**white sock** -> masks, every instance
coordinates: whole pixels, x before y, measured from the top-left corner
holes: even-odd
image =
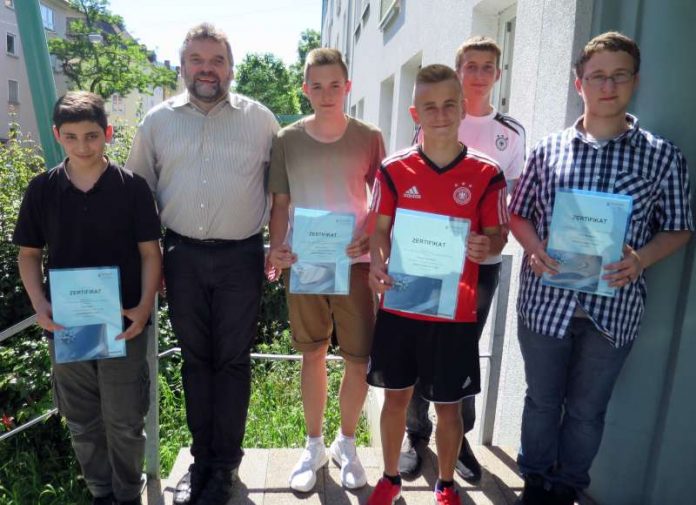
[[[355,436],[350,436],[352,437],[345,436],[340,429],[337,437],[338,441],[342,442],[345,441],[349,441],[354,442],[355,440]]]
[[[307,437],[307,445],[318,444],[322,444],[324,443],[322,434],[321,436],[315,437]]]

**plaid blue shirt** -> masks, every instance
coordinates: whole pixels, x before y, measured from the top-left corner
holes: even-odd
[[[642,247],[661,231],[694,230],[689,198],[688,164],[679,149],[668,141],[640,128],[636,117],[627,114],[628,130],[610,141],[600,143],[589,138],[579,130],[582,117],[572,127],[544,138],[532,149],[524,171],[512,196],[510,212],[528,220],[533,224],[540,239],[547,239],[556,191],[560,188],[571,188],[629,195],[633,197],[633,208],[626,241],[634,250]],[[522,264],[517,310],[524,324],[534,332],[563,338],[578,303],[616,348],[632,341],[637,335],[644,310],[646,287],[644,274],[636,281],[617,289],[614,298],[543,286],[529,265],[529,256],[525,254]]]

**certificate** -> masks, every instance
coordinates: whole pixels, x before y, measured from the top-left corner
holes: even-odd
[[[466,219],[397,208],[392,233],[391,251],[388,267],[388,274],[393,278],[394,284],[384,295],[383,308],[450,319],[455,318],[459,288],[459,281],[463,272],[470,221]]]
[[[94,268],[54,269],[49,270],[49,281],[53,316],[53,320],[66,329],[54,332],[55,357],[58,363],[126,356],[125,340],[116,341],[115,337],[124,331],[121,310],[119,267],[96,267]]]
[[[606,264],[618,261],[622,258],[625,239],[632,208],[632,197],[625,195],[568,189],[560,189],[556,194],[549,233],[547,253],[559,263],[558,274],[552,275],[545,273],[542,278],[542,284],[554,287],[613,297],[616,289],[609,286],[609,281],[602,279],[603,268]]]
[[[355,215],[347,213],[339,213],[322,210],[295,207],[294,212],[292,239],[292,248],[297,257],[297,262],[292,265],[290,275],[290,293],[307,294],[332,294],[345,295],[349,294],[351,260],[346,253],[346,248],[352,240],[355,221]]]

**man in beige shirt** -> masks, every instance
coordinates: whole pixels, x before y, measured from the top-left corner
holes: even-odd
[[[250,393],[250,349],[256,333],[257,318],[262,289],[264,256],[261,230],[268,220],[269,203],[264,186],[264,176],[269,162],[271,142],[278,125],[272,113],[259,103],[228,91],[233,76],[231,48],[226,36],[212,25],[204,23],[189,30],[181,50],[181,68],[187,91],[162,103],[147,113],[134,140],[127,167],[145,178],[156,197],[162,222],[166,229],[164,244],[164,268],[171,321],[182,350],[183,362],[182,373],[188,425],[193,438],[191,451],[195,461],[177,487],[174,499],[175,504],[218,505],[226,503],[243,454],[242,445]]]

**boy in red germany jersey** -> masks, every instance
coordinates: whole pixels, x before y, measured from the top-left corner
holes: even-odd
[[[502,172],[496,163],[483,155],[471,153],[456,137],[462,114],[461,86],[454,71],[445,65],[432,65],[422,68],[417,75],[411,114],[415,122],[421,125],[424,135],[423,142],[400,152],[385,160],[376,178],[372,208],[377,215],[375,231],[371,238],[370,284],[379,295],[384,294],[394,283],[386,271],[391,248],[390,233],[397,208],[414,210],[468,219],[471,227],[467,243],[467,255],[459,283],[457,306],[453,320],[381,308],[378,313],[367,383],[385,389],[385,401],[381,416],[382,445],[385,471],[368,501],[368,505],[391,505],[400,495],[401,479],[398,471],[399,451],[404,432],[406,410],[416,382],[420,382],[425,399],[434,403],[438,418],[436,437],[439,473],[434,491],[437,504],[460,505],[460,500],[453,484],[453,474],[462,437],[462,423],[459,411],[461,399],[480,392],[480,378],[476,332],[476,292],[479,263],[491,255],[499,253],[506,242],[505,226],[508,220],[506,205],[506,183]]]

